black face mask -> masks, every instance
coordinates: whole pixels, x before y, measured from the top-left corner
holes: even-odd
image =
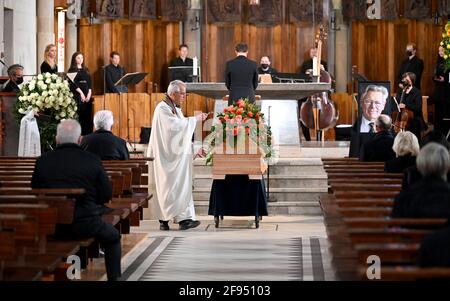
[[[413,54],[413,52],[409,50],[407,50],[406,53],[408,57],[412,56]]]
[[[17,77],[16,80],[16,84],[18,85],[22,84],[24,80],[23,77]]]
[[[269,67],[269,65],[267,64],[261,64],[262,69],[268,69]]]

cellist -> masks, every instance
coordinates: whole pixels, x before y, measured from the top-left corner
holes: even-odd
[[[409,126],[407,129],[408,130],[415,134],[420,143],[421,140],[421,132],[427,129],[427,126],[425,122],[423,117],[422,106],[422,95],[419,89],[417,89],[414,85],[416,79],[416,75],[411,72],[407,72],[403,74],[401,82],[399,86],[400,88],[397,93],[397,100],[399,103],[399,108],[409,110],[413,112],[413,119],[408,122]],[[404,92],[403,98],[401,97]]]

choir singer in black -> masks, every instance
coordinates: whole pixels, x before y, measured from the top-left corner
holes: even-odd
[[[169,81],[171,82],[175,80],[180,80],[184,82],[192,82],[193,66],[193,59],[188,57],[189,47],[185,44],[179,45],[179,56],[171,61],[170,67],[176,67],[169,70]]]
[[[115,87],[115,85],[126,73],[124,68],[120,64],[120,54],[114,50],[110,55],[110,65],[106,66],[104,71],[105,81],[105,93],[127,93],[128,91],[127,86],[120,85]]]

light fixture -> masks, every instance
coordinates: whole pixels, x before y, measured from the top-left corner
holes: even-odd
[[[249,0],[249,5],[252,5],[250,6],[254,5],[257,6],[255,5],[260,5],[260,0]]]
[[[190,0],[189,3],[189,9],[194,10],[201,10],[202,8],[201,0]]]

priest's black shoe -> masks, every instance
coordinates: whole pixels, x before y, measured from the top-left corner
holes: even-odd
[[[194,221],[190,219],[189,219],[187,220],[186,220],[179,222],[179,230],[187,230],[193,228],[194,228],[200,225],[200,221]]]
[[[170,229],[168,223],[168,221],[160,221],[160,230],[165,231],[171,230]]]

